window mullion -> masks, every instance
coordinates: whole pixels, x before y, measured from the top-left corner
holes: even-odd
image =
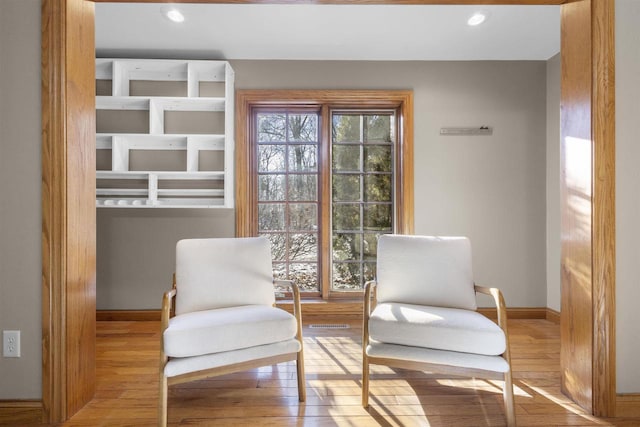
[[[319,237],[321,239],[318,270],[321,282],[320,282],[323,299],[327,299],[331,290],[332,274],[332,252],[331,248],[332,236],[332,207],[333,203],[332,192],[332,129],[331,112],[329,106],[325,104],[321,108],[320,112],[319,127],[320,132],[318,153],[319,153],[318,165],[319,175],[319,194],[320,214],[318,219]]]

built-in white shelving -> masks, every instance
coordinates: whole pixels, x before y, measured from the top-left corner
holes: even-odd
[[[96,202],[98,207],[125,207],[148,208],[154,207],[189,208],[195,207],[230,208],[234,205],[233,173],[234,129],[234,72],[226,61],[155,60],[137,59],[100,59],[96,60],[96,80],[103,83],[96,99],[96,112],[117,112],[116,119],[112,119],[108,133],[101,130],[103,118],[98,114],[98,130],[96,142],[98,162],[106,160],[107,167],[97,167],[97,183]],[[190,113],[222,113],[221,128],[214,133],[197,133],[180,126],[180,133],[173,133],[168,127],[168,115],[173,112]],[[159,157],[158,151],[171,153],[174,170],[137,170],[132,157],[142,155],[144,164],[153,163],[154,157]],[[127,121],[129,117],[149,121],[133,133],[118,123]],[[205,154],[213,154],[214,161],[210,161],[208,167],[203,166]],[[170,87],[170,95],[164,94],[163,85]],[[217,121],[206,117],[200,120]],[[146,85],[141,90],[138,84]],[[104,87],[110,88],[106,94]]]

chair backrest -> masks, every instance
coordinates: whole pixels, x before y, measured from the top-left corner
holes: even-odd
[[[187,239],[179,241],[176,246],[176,286],[178,292],[176,298],[176,314],[210,309],[246,305],[272,305],[275,301],[270,243],[265,237],[254,237],[252,238],[223,238]]]
[[[471,263],[471,245],[466,237],[444,237],[393,235],[381,235],[378,241],[377,262],[377,302],[392,302],[476,310],[477,307]]]

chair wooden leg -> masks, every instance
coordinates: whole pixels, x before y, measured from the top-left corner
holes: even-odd
[[[504,398],[505,413],[507,421],[507,425],[510,427],[516,427],[515,408],[514,402],[513,387],[511,371],[510,370],[504,374],[504,388],[503,392]]]
[[[298,394],[300,403],[306,401],[306,385],[304,367],[304,360],[303,351],[302,349],[298,352],[296,364],[297,370],[297,374]]]
[[[167,411],[168,391],[168,387],[167,378],[161,371],[160,378],[159,398],[158,419],[158,427],[167,427]]]
[[[369,366],[368,359],[365,354],[363,357],[362,370],[362,406],[367,409],[369,405],[368,399],[369,401]]]

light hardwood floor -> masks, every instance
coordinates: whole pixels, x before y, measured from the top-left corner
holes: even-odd
[[[315,329],[304,326],[307,388],[307,401],[303,404],[298,403],[294,364],[290,363],[174,386],[169,391],[169,425],[242,426],[499,426],[505,423],[500,382],[459,378],[436,377],[427,373],[372,367],[370,409],[361,408],[360,389],[361,363],[361,328],[358,322],[338,320],[331,322],[350,323],[350,329]],[[97,351],[97,392],[93,400],[64,426],[151,426],[156,424],[157,407],[159,322],[111,322],[98,322]],[[546,320],[510,320],[509,327],[511,339],[518,426],[640,426],[640,419],[604,420],[587,415],[560,393],[559,370],[559,326]]]

